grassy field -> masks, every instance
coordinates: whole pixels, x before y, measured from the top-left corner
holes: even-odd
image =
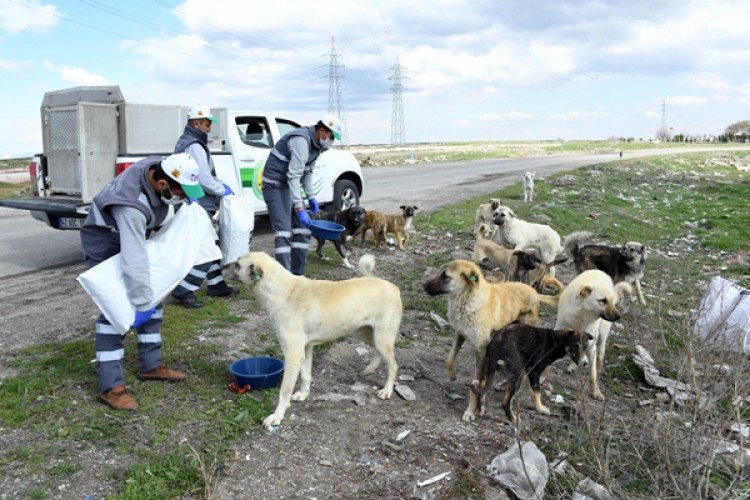
[[[750,495],[750,482],[732,460],[698,454],[705,440],[720,438],[729,424],[749,421],[750,372],[745,355],[715,351],[695,340],[687,313],[703,293],[696,287],[718,273],[750,287],[750,266],[732,260],[750,244],[750,175],[732,166],[714,161],[716,154],[694,154],[661,159],[635,160],[585,168],[565,174],[575,181],[565,186],[555,186],[550,178],[536,185],[541,204],[523,204],[520,184],[490,195],[509,201],[518,216],[529,221],[544,215],[561,235],[583,228],[612,243],[635,239],[648,244],[650,253],[647,273],[649,309],[639,314],[636,336],[659,361],[663,376],[689,381],[697,392],[708,395],[714,404],[708,410],[695,401],[668,406],[678,428],[663,423],[655,410],[653,422],[627,421],[612,422],[613,428],[582,429],[579,433],[560,436],[559,449],[571,452],[577,467],[593,476],[612,479],[612,461],[635,478],[623,489],[625,498],[714,498],[713,493]],[[165,347],[167,358],[180,359],[191,366],[192,375],[185,384],[175,385],[169,405],[162,402],[163,387],[141,382],[129,375],[143,409],[154,415],[148,420],[129,415],[114,417],[104,406],[82,403],[96,382],[90,362],[93,346],[89,340],[41,345],[23,351],[12,361],[20,374],[0,383],[0,422],[7,429],[28,428],[50,440],[49,450],[18,449],[4,459],[30,472],[54,477],[74,474],[78,468],[73,442],[116,449],[126,470],[122,499],[208,497],[217,465],[249,426],[257,426],[270,411],[275,389],[260,401],[249,398],[226,399],[223,395],[226,366],[211,361],[217,350],[208,343],[195,344],[194,338],[210,324],[212,332],[227,330],[258,309],[236,313],[223,303],[211,302],[202,310],[167,309],[163,334],[171,339]],[[421,233],[465,232],[469,235],[476,207],[487,195],[428,214],[420,214],[415,222]],[[644,383],[642,372],[632,362],[614,361],[608,369],[613,381],[610,391],[623,394]],[[570,497],[573,485],[552,480],[546,489],[550,499]],[[424,269],[405,269],[399,286],[419,289]],[[441,310],[433,299],[405,296],[408,309]],[[632,352],[632,347],[613,346],[607,357],[619,360]],[[29,493],[29,498],[47,498],[53,491],[43,488]],[[325,268],[310,264],[309,273],[321,278]],[[279,355],[278,348],[269,334],[269,339],[268,354]],[[723,376],[709,369],[714,365],[726,366]],[[189,420],[191,436],[183,440],[184,426]],[[53,468],[45,457],[52,454],[59,458]],[[740,153],[735,162],[750,161]],[[127,348],[135,351],[133,336]]]

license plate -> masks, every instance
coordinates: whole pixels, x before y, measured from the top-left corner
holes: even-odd
[[[76,229],[80,230],[82,227],[85,219],[63,217],[59,217],[59,229]]]

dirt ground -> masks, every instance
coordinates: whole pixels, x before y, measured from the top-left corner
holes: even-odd
[[[428,261],[445,263],[452,258],[469,258],[474,237],[470,230],[448,235],[434,234],[417,226],[405,252],[391,249],[376,251],[376,274],[401,286],[405,307],[396,357],[399,364],[398,381],[416,396],[411,401],[395,393],[390,401],[380,401],[374,394],[386,378],[384,366],[369,377],[360,373],[374,353],[370,347],[342,340],[315,356],[313,371],[314,386],[307,402],[293,402],[282,424],[269,432],[261,426],[247,429],[244,439],[238,440],[211,497],[267,499],[284,498],[316,499],[333,498],[507,498],[505,491],[487,474],[486,465],[520,438],[500,408],[500,392],[489,393],[489,414],[471,423],[462,422],[474,361],[470,348],[463,348],[457,360],[457,380],[448,381],[444,360],[454,337],[449,327],[442,328],[429,313],[409,307],[425,296],[420,284],[437,272],[437,266],[418,267]],[[85,269],[80,264],[4,278],[0,284],[0,380],[13,375],[12,356],[23,348],[44,342],[91,338],[92,326],[99,311],[74,279]],[[563,361],[556,363],[548,374],[549,385],[544,395],[553,415],[544,416],[534,412],[527,386],[517,395],[522,421],[521,439],[532,439],[550,462],[557,456],[556,437],[581,423],[578,418],[584,412],[590,421],[598,422],[613,418],[639,421],[638,388],[628,398],[609,394],[606,404],[582,395],[583,376],[565,374]],[[82,469],[71,476],[59,476],[44,484],[52,498],[100,498],[122,491],[122,471],[129,465],[115,450],[83,442],[67,445],[77,457]],[[267,315],[258,312],[234,327],[236,334],[211,336],[207,341],[219,343],[224,363],[238,358],[248,346],[262,351],[266,345],[256,333],[273,331]],[[18,498],[38,480],[0,460],[0,498]],[[20,449],[45,450],[46,438],[24,429],[0,429],[0,450]],[[612,331],[610,343],[632,342],[644,333],[638,329],[639,306],[626,305],[622,325]],[[253,241],[254,250],[273,251],[270,231],[259,231]],[[330,263],[330,279],[341,279],[353,275],[334,259]],[[232,301],[232,308],[245,314],[251,298]],[[553,311],[543,307],[542,326],[553,326]],[[559,266],[558,277],[565,283],[573,276],[570,267]],[[441,196],[441,204],[459,201],[464,194],[457,192],[454,201]],[[96,404],[94,393],[80,405]],[[607,394],[607,371],[601,381]],[[364,253],[364,247],[356,247],[357,255]]]

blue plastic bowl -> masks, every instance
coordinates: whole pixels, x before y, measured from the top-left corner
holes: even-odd
[[[343,225],[330,221],[313,219],[310,223],[310,230],[312,235],[318,238],[334,241],[339,239],[340,235],[346,229]]]
[[[249,384],[252,389],[257,389],[273,387],[278,383],[283,373],[284,367],[283,361],[272,357],[248,357],[236,361],[231,364],[229,368],[238,386],[242,387]]]

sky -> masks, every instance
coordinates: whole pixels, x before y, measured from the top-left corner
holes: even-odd
[[[730,125],[750,118],[750,2],[731,0],[694,1],[690,0],[430,0],[127,0],[0,0],[0,103],[7,130],[0,137],[0,158],[24,157],[42,151],[40,107],[45,92],[86,85],[119,85],[127,102],[208,106],[277,114],[310,125],[332,109],[342,117],[348,144],[390,144],[396,125],[401,124],[405,143],[462,141],[595,140],[623,137],[648,140],[664,125],[675,134],[699,135],[720,134]],[[335,53],[338,93],[331,91],[332,49]],[[394,120],[396,95],[395,88],[400,88],[402,120]]]

